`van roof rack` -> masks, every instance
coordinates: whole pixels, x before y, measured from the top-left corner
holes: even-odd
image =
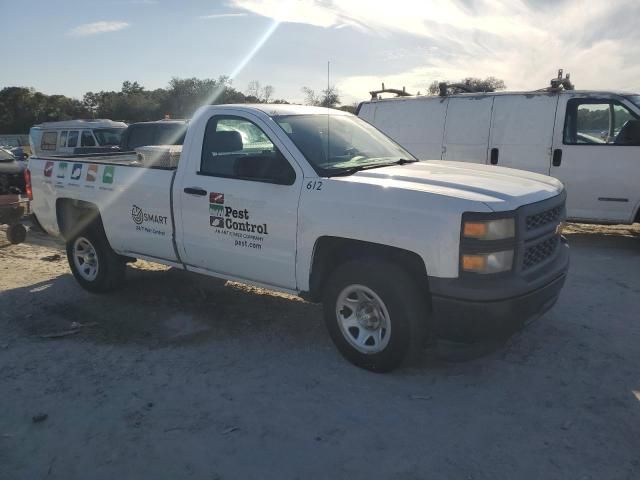
[[[550,86],[537,91],[541,91],[556,92],[563,90],[574,90],[575,88],[574,84],[570,80],[570,74],[562,75],[564,74],[563,69],[559,69],[558,72],[557,77],[550,80]]]
[[[379,94],[386,93],[393,93],[398,97],[411,96],[411,94],[406,91],[403,85],[402,90],[390,88],[386,89],[384,83],[382,83],[382,89],[378,90],[370,91],[371,99],[374,100],[379,99]]]

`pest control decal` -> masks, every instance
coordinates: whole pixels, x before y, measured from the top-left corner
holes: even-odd
[[[137,205],[133,205],[130,212],[133,221],[136,226],[136,230],[145,233],[156,235],[164,236],[166,232],[155,227],[158,226],[167,226],[168,218],[169,217],[145,211]]]
[[[52,161],[47,161],[44,168],[44,176],[47,177],[51,177],[53,172],[54,166],[54,162]]]
[[[94,164],[90,164],[88,168],[86,175],[86,181],[89,182],[95,182],[98,175],[98,165]]]
[[[230,205],[229,197],[225,203],[225,193],[210,192],[209,197],[209,224],[217,234],[225,235],[234,239],[234,246],[250,248],[261,250],[265,236],[269,234],[267,223],[253,223],[253,214],[246,208],[236,208]]]

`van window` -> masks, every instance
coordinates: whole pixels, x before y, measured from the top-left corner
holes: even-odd
[[[637,131],[638,119],[631,111],[621,104],[614,100],[604,99],[600,100],[592,99],[572,99],[568,101],[563,137],[564,144],[571,145],[637,145],[640,141],[632,132]]]
[[[158,125],[156,128],[156,133],[154,141],[154,144],[159,145],[183,145],[186,133],[187,125],[183,124],[169,124],[167,125]]]
[[[127,148],[131,150],[143,146],[153,145],[153,139],[155,126],[150,124],[151,125],[140,125],[132,127],[129,133],[127,141]]]
[[[206,175],[270,183],[284,184],[291,185],[295,180],[295,172],[289,163],[268,137],[256,124],[243,118],[226,116],[214,116],[208,121],[203,144],[200,173]]]
[[[78,142],[78,136],[79,132],[77,131],[69,131],[67,143],[67,147],[76,147]]]
[[[83,132],[82,130],[81,141],[81,146],[84,147],[93,147],[96,145],[95,140],[91,132],[92,131],[85,130]]]
[[[57,136],[58,138],[57,132],[44,132],[42,136],[41,145],[41,150],[56,150],[57,142]]]
[[[120,144],[121,138],[125,128],[101,128],[99,129],[94,129],[93,134],[97,141],[100,146],[116,146]]]
[[[65,147],[66,145],[67,138],[68,132],[66,131],[62,131],[60,134],[59,143],[59,147]]]

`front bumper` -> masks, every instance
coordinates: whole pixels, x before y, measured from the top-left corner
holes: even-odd
[[[457,341],[469,341],[504,338],[514,333],[549,310],[557,300],[566,278],[569,262],[569,250],[566,242],[563,238],[555,258],[541,269],[535,279],[505,277],[472,282],[462,279],[447,279],[429,278],[429,287],[431,292],[433,325],[436,335],[440,338]]]

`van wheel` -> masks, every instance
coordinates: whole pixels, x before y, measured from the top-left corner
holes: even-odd
[[[122,258],[112,250],[100,225],[93,224],[68,241],[66,247],[68,262],[75,278],[84,289],[94,293],[101,293],[115,290],[121,285],[125,277],[126,265]]]
[[[426,329],[426,308],[425,301],[415,283],[407,273],[395,264],[362,260],[347,263],[337,268],[329,278],[325,287],[323,304],[325,321],[330,335],[341,354],[349,361],[359,367],[376,372],[388,372],[401,365],[406,358],[418,353],[425,337]]]

